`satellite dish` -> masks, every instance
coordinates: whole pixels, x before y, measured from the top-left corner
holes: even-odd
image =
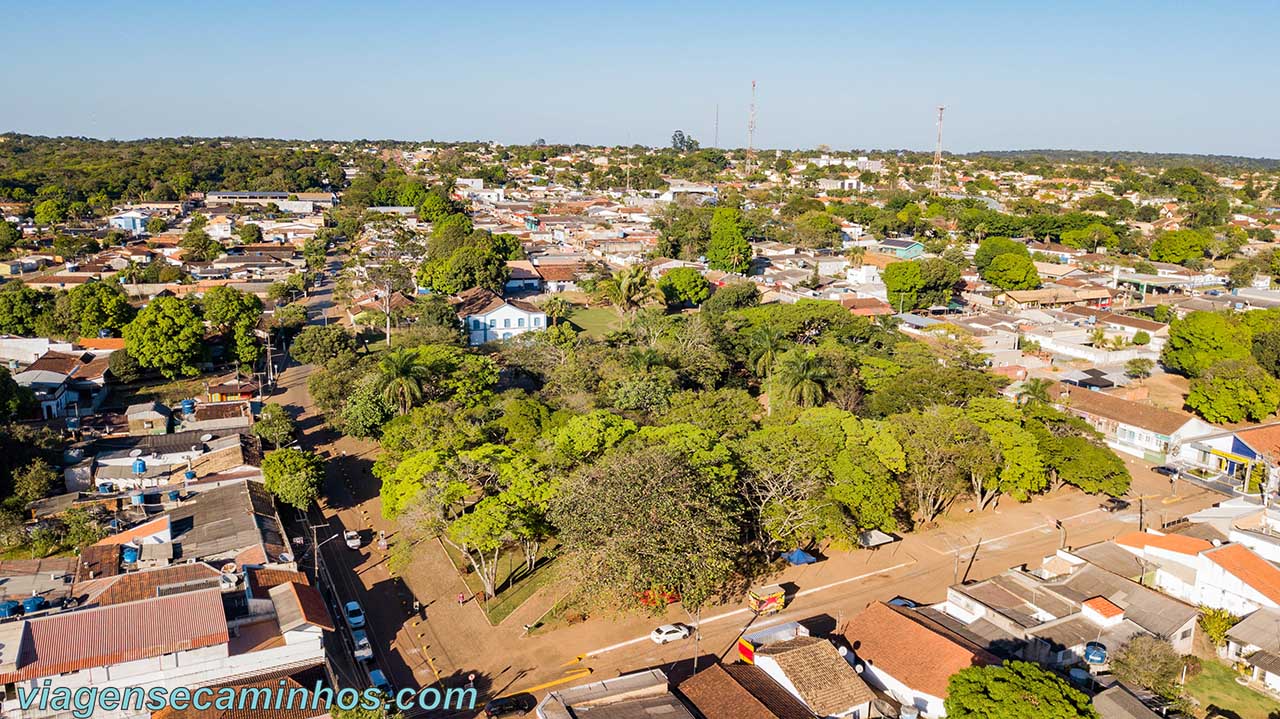
[[[279,555],[279,561],[283,563],[288,563],[294,560],[293,554],[286,552]]]
[[[133,458],[139,457],[143,453],[141,449],[134,449],[129,452],[129,456]]]
[[[239,569],[238,565],[233,562],[231,562],[223,565],[219,570],[221,574],[234,574],[238,573]]]
[[[200,437],[201,442],[206,442],[210,441],[215,437],[211,434],[205,434]]]

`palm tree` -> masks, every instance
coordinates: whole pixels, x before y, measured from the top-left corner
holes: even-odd
[[[789,352],[781,357],[775,374],[784,396],[789,400],[803,407],[817,406],[829,396],[828,386],[834,377],[825,363],[814,352],[797,349]]]
[[[385,400],[397,408],[400,414],[406,414],[412,407],[414,403],[422,399],[424,392],[424,384],[429,377],[429,370],[422,362],[416,350],[408,348],[401,348],[387,352],[380,361],[378,371],[378,385],[382,392]]]
[[[540,307],[550,320],[552,325],[557,324],[559,320],[567,316],[571,310],[571,306],[569,302],[559,295],[554,295],[547,298],[542,301]]]
[[[867,248],[862,246],[850,246],[845,252],[845,256],[849,260],[851,265],[860,266],[865,258],[867,252]]]
[[[599,291],[603,298],[616,307],[624,314],[631,314],[645,305],[659,303],[662,299],[662,295],[647,268],[641,265],[634,265],[624,269],[616,275],[599,282]]]
[[[1020,402],[1025,403],[1034,401],[1047,404],[1050,400],[1050,396],[1049,391],[1053,384],[1051,380],[1044,378],[1033,377],[1025,380],[1019,389],[1017,395]]]
[[[756,375],[763,378],[769,376],[787,341],[785,334],[776,328],[768,325],[763,325],[752,330],[748,335],[748,345],[750,352],[750,367]]]

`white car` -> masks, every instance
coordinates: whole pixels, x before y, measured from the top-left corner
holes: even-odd
[[[649,636],[650,640],[657,644],[662,645],[674,641],[682,640],[688,638],[691,633],[690,628],[684,625],[672,624],[656,627]]]
[[[373,652],[372,647],[365,630],[353,630],[351,633],[354,646],[354,657],[359,661],[370,661],[373,657]]]
[[[361,545],[361,541],[359,533],[353,530],[348,530],[343,532],[343,539],[347,546],[352,549],[360,549]]]

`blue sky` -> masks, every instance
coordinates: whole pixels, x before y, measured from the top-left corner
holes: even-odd
[[[721,146],[745,146],[750,80],[758,80],[757,147],[933,148],[935,105],[947,105],[944,144],[954,151],[1031,148],[1122,149],[1279,157],[1280,65],[1274,50],[1280,2],[1197,3],[1081,2],[721,2],[399,2],[76,2],[0,2],[0,131],[124,138],[169,135],[243,135],[304,138],[379,138],[665,144],[676,127],[711,145],[718,102]]]

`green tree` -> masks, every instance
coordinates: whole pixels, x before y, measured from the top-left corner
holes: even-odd
[[[1207,638],[1217,647],[1225,645],[1227,632],[1242,620],[1241,618],[1224,609],[1201,606],[1200,610],[1199,623]]]
[[[1202,258],[1209,240],[1205,234],[1199,231],[1187,229],[1165,232],[1156,237],[1151,246],[1149,254],[1151,260],[1157,262],[1183,263]]]
[[[624,314],[632,315],[643,306],[658,302],[661,298],[661,293],[646,267],[638,264],[625,268],[615,275],[598,283],[599,292],[602,297]]]
[[[926,286],[920,264],[915,262],[896,262],[887,266],[882,273],[882,279],[886,287],[887,296],[892,306],[899,311],[910,311],[926,305],[922,302],[921,296]]]
[[[244,223],[237,231],[237,235],[241,243],[246,244],[256,244],[263,242],[263,232],[261,226],[256,223]]]
[[[9,252],[22,241],[22,233],[13,223],[0,219],[0,252]]]
[[[982,240],[975,254],[974,261],[975,266],[980,272],[986,269],[997,256],[1008,254],[1019,254],[1029,257],[1030,253],[1026,245],[1006,237],[994,236]]]
[[[1127,376],[1137,379],[1144,379],[1151,375],[1155,365],[1154,361],[1148,358],[1140,357],[1129,360],[1125,365],[1125,372]]]
[[[1251,340],[1250,331],[1234,318],[1223,313],[1198,311],[1190,313],[1170,326],[1168,339],[1160,356],[1163,366],[1192,378],[1200,377],[1213,365],[1225,360],[1243,360],[1250,356]]]
[[[261,300],[255,295],[247,293],[230,286],[225,285],[214,288],[205,293],[203,300],[203,317],[213,328],[224,331],[243,325],[256,326],[261,318],[263,307]]]
[[[1024,381],[1018,390],[1017,397],[1021,402],[1034,401],[1044,403],[1050,402],[1050,390],[1055,382],[1046,378],[1031,377]]]
[[[658,287],[666,299],[669,305],[699,305],[711,295],[711,286],[709,281],[699,272],[695,269],[687,267],[678,267],[667,272],[658,282]]]
[[[1176,698],[1180,694],[1178,682],[1184,661],[1167,641],[1140,633],[1131,639],[1116,652],[1111,661],[1113,674],[1128,684],[1146,689],[1168,699]]]
[[[567,457],[579,461],[587,461],[598,457],[609,449],[636,432],[637,426],[634,422],[604,410],[597,410],[586,414],[573,417],[560,429],[555,438],[555,445],[558,451]]]
[[[299,510],[304,510],[319,497],[320,486],[324,476],[324,464],[322,459],[313,452],[291,448],[274,450],[266,454],[262,461],[262,466],[265,488],[281,501]]]
[[[735,281],[714,289],[713,294],[702,305],[701,310],[705,313],[718,313],[758,306],[761,298],[759,291],[754,283],[746,281]]]
[[[1248,419],[1256,422],[1266,419],[1280,407],[1280,382],[1261,367],[1250,357],[1243,360],[1223,360],[1214,364],[1199,377],[1193,380],[1186,402],[1187,406],[1208,421],[1216,423],[1238,422]]]
[[[348,330],[341,326],[335,324],[330,326],[309,326],[301,330],[294,339],[290,347],[290,355],[300,363],[322,365],[334,358],[347,353],[354,353],[356,348],[354,337]]]
[[[1026,290],[1039,288],[1041,284],[1041,279],[1031,259],[1025,255],[1010,253],[996,256],[982,273],[982,278],[1001,289],[1010,290]]]
[[[0,284],[0,333],[29,336],[34,333],[37,321],[55,304],[52,295],[27,286],[19,281]]]
[[[377,381],[364,382],[358,385],[352,390],[344,386],[341,379],[328,374],[317,374],[312,377],[324,377],[326,381],[314,385],[309,379],[309,389],[314,397],[318,390],[330,391],[347,398],[341,405],[340,423],[344,432],[354,437],[372,437],[378,435],[383,426],[396,410],[388,403]],[[316,397],[317,403],[321,401],[321,397]]]
[[[143,376],[143,369],[137,361],[128,353],[127,349],[119,349],[112,352],[108,360],[108,367],[111,374],[117,381],[127,384],[138,381]]]
[[[780,390],[781,398],[803,407],[812,407],[820,404],[829,396],[829,387],[834,378],[830,370],[815,352],[796,348],[778,358],[776,373],[776,383]]]
[[[1280,329],[1257,332],[1252,338],[1251,347],[1251,353],[1255,360],[1274,377],[1280,377]]]
[[[47,227],[55,225],[66,220],[68,216],[68,204],[62,199],[54,198],[40,202],[34,206],[34,220],[37,226]]]
[[[739,551],[735,485],[727,482],[707,482],[703,472],[681,451],[665,446],[650,446],[636,451],[614,452],[566,479],[551,507],[551,517],[571,566],[579,572],[576,584],[584,597],[614,606],[633,607],[648,595],[674,593],[687,611],[695,613],[722,588],[732,574]]]
[[[706,252],[707,261],[710,268],[726,272],[745,274],[750,267],[752,253],[750,245],[743,235],[739,211],[729,208],[717,208],[712,217],[710,227],[710,239]]]
[[[12,483],[14,495],[24,504],[40,499],[48,495],[58,483],[59,476],[50,465],[42,459],[36,459],[13,473]]]
[[[254,434],[263,440],[271,443],[277,449],[293,440],[296,433],[296,425],[286,409],[278,403],[268,403],[263,408],[258,419],[252,426]]]
[[[566,317],[572,311],[572,305],[564,298],[558,295],[553,295],[543,300],[540,305],[540,309],[546,314],[552,325],[558,324],[560,320]]]
[[[88,282],[77,286],[58,299],[53,313],[56,317],[55,323],[62,334],[71,337],[98,337],[102,331],[117,336],[133,318],[135,311],[122,287],[116,282]]]
[[[146,232],[150,235],[157,235],[163,233],[167,228],[167,223],[163,217],[157,216],[151,216],[146,223]]]
[[[430,369],[423,361],[418,351],[413,349],[399,348],[387,352],[379,362],[377,379],[377,383],[387,404],[396,408],[401,415],[406,414],[413,405],[422,400],[426,383],[430,378]]]
[[[194,222],[191,227],[185,232],[178,245],[183,251],[183,259],[188,261],[203,262],[212,260],[222,254],[223,248],[220,242],[213,238],[201,227],[196,227]]]
[[[944,705],[948,719],[1097,719],[1098,715],[1087,696],[1073,688],[1056,674],[1033,663],[1021,661],[1006,661],[1002,665],[968,667],[953,675],[949,680]]]
[[[198,374],[197,363],[202,355],[204,328],[198,314],[189,303],[173,296],[161,296],[153,299],[123,331],[127,351],[141,366],[157,370],[168,379]]]
[[[1111,249],[1119,246],[1119,240],[1114,230],[1104,224],[1095,222],[1088,225],[1082,229],[1066,231],[1061,234],[1061,242],[1068,246],[1097,252],[1100,247]]]

